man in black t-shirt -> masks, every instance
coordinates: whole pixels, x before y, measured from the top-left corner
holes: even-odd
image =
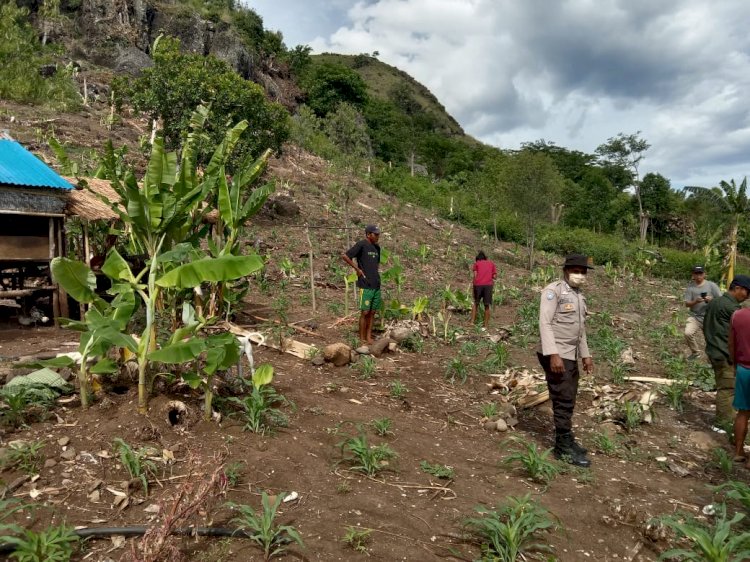
[[[357,284],[359,290],[359,306],[361,313],[359,321],[359,338],[365,344],[373,343],[372,330],[375,313],[381,306],[380,277],[379,273],[380,255],[380,248],[378,244],[380,229],[374,225],[368,225],[365,229],[365,239],[361,240],[346,252],[342,254],[342,259],[356,271],[358,277]]]

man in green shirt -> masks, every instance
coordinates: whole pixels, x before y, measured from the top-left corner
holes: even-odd
[[[729,290],[720,297],[711,301],[707,307],[703,324],[703,328],[706,345],[706,353],[709,358],[715,374],[716,390],[716,419],[718,423],[731,423],[734,418],[735,413],[732,406],[734,395],[734,370],[731,364],[728,342],[730,321],[733,313],[740,308],[740,303],[747,299],[750,294],[750,277],[745,275],[736,275],[730,285]]]

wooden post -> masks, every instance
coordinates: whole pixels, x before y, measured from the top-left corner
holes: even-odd
[[[310,280],[311,301],[312,305],[313,313],[316,314],[316,302],[315,289],[314,268],[313,247],[310,236],[309,227],[306,223],[305,228],[305,232],[308,244],[309,250],[309,258]]]
[[[57,237],[58,241],[57,250],[57,257],[61,257],[65,255],[66,251],[66,244],[64,231],[65,219],[60,217],[57,232]],[[68,304],[68,297],[66,292],[63,287],[58,284],[57,290],[59,297],[59,303],[60,313],[63,318],[68,318],[70,314]]]

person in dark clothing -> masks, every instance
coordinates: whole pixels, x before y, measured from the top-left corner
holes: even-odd
[[[494,280],[497,274],[495,264],[487,258],[483,251],[479,251],[476,257],[473,267],[474,276],[473,281],[473,301],[471,317],[471,324],[474,325],[476,321],[477,308],[480,301],[484,303],[484,318],[483,325],[485,329],[489,327],[490,313],[490,308],[492,304],[492,297]]]
[[[359,322],[359,337],[363,344],[369,344],[373,342],[372,331],[375,313],[381,306],[380,276],[379,272],[380,256],[380,248],[378,244],[380,229],[374,225],[368,225],[365,230],[365,239],[361,240],[346,252],[342,254],[342,259],[356,271],[358,277],[357,286],[360,290],[359,295],[359,307],[361,312]]]
[[[735,376],[729,349],[729,341],[730,321],[733,315],[740,307],[740,303],[747,299],[750,293],[750,277],[745,275],[736,275],[732,281],[728,290],[721,297],[714,299],[708,304],[703,323],[704,338],[706,343],[705,351],[710,361],[715,374],[716,394],[716,422],[721,425],[732,423],[735,417],[735,412],[732,406],[734,396]]]
[[[580,289],[585,282],[589,267],[587,256],[574,254],[566,257],[563,268],[563,279],[552,283],[543,289],[541,296],[539,319],[540,344],[537,349],[538,359],[545,372],[550,398],[552,402],[555,431],[555,456],[577,466],[589,467],[591,463],[586,456],[587,451],[576,442],[572,430],[572,417],[576,401],[579,377],[578,360],[582,360],[584,373],[593,374],[594,364],[588,347],[585,329],[586,303]]]

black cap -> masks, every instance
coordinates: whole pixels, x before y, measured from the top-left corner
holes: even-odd
[[[750,292],[750,276],[744,275],[736,275],[733,279],[730,286],[739,286],[746,289]]]
[[[692,273],[705,273],[703,266],[697,265],[695,265],[692,269]]]
[[[377,234],[379,235],[381,231],[380,230],[376,225],[367,225],[365,229],[365,233],[368,234],[372,233]]]
[[[582,254],[573,254],[566,256],[563,268],[572,267],[584,267],[588,269],[593,269],[593,267],[589,265],[588,261],[588,257]]]

